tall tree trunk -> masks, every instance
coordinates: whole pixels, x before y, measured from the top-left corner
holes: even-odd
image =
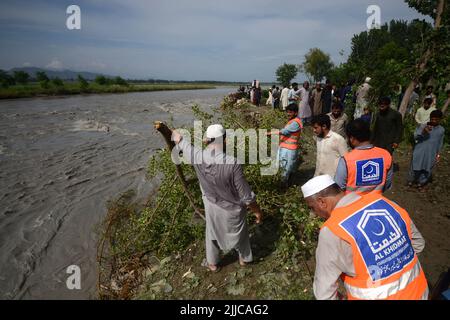
[[[406,90],[401,103],[399,111],[402,115],[404,119],[411,95],[414,89],[420,81],[416,75],[416,78],[412,79]],[[429,47],[422,57],[420,62],[417,67],[417,75],[422,73],[425,69],[430,58],[432,52]],[[441,25],[442,14],[444,10],[444,6],[445,0],[439,0],[437,7],[437,12],[435,21],[435,25],[434,29],[437,30]]]

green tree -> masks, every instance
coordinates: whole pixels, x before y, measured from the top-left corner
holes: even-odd
[[[50,81],[48,77],[45,72],[41,71],[37,72],[36,73],[36,78],[42,88],[47,89],[49,86],[49,81]]]
[[[29,79],[29,74],[23,71],[14,71],[14,78],[17,84],[18,83],[24,85],[28,83]]]
[[[89,86],[89,84],[85,78],[80,75],[79,76],[78,74],[77,79],[79,83],[80,89],[83,91],[87,90]]]
[[[330,73],[333,67],[333,63],[331,61],[330,56],[318,48],[311,48],[305,56],[305,60],[302,65],[302,69],[303,69],[305,73],[313,78],[315,82],[322,81],[323,78],[329,76]]]
[[[123,86],[127,86],[129,85],[124,79],[119,76],[118,76],[114,78],[114,84],[120,85]]]
[[[284,63],[283,65],[279,66],[277,70],[276,71],[277,81],[283,85],[284,86],[289,86],[291,80],[297,75],[298,71],[298,69],[296,65],[292,64],[288,64]]]
[[[0,69],[0,84],[3,88],[7,88],[15,84],[15,82],[14,78],[5,71]]]
[[[101,75],[100,75],[96,77],[94,81],[98,84],[101,85],[105,85],[107,84],[107,80],[105,76]]]
[[[52,84],[56,87],[63,87],[64,85],[63,81],[58,77],[54,77],[56,78],[52,79]]]
[[[450,72],[450,58],[448,54],[450,47],[450,8],[448,1],[442,0],[418,1],[420,0],[406,0],[409,6],[415,9],[420,13],[431,16],[434,20],[434,26],[433,30],[427,33],[422,41],[427,44],[420,52],[420,57],[415,65],[410,75],[411,80],[406,90],[399,110],[404,117],[411,94],[414,89],[419,83],[423,83],[428,79],[437,79],[438,86],[443,86],[448,79],[448,75]]]

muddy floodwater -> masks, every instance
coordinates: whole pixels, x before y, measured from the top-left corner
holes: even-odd
[[[173,120],[174,126],[192,123],[191,105],[197,104],[204,110],[217,106],[226,94],[232,92],[233,87],[204,90],[133,93],[116,95],[98,95],[10,100],[0,101],[0,299],[82,299],[95,298],[97,274],[96,265],[97,226],[106,212],[106,202],[129,189],[136,189],[138,197],[144,197],[155,187],[144,177],[149,156],[164,145],[162,139],[153,128],[153,120]],[[81,273],[81,289],[69,290],[66,285],[68,276],[67,268],[72,265],[79,266]]]

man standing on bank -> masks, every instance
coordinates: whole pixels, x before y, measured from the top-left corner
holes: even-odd
[[[298,105],[295,103],[290,103],[286,109],[288,120],[287,124],[283,129],[271,131],[267,133],[268,136],[276,134],[280,134],[280,142],[278,152],[278,156],[279,166],[281,170],[282,185],[283,189],[288,187],[290,178],[298,163],[299,151],[299,142],[301,134],[303,128],[301,120],[297,117],[298,113]]]
[[[377,147],[385,149],[392,155],[395,149],[397,149],[403,137],[403,126],[402,117],[400,113],[390,107],[391,103],[391,99],[388,97],[384,97],[379,99],[379,113],[375,116],[374,125],[371,141]]]
[[[207,146],[203,151],[192,146],[190,142],[185,140],[177,131],[173,131],[172,139],[187,161],[194,166],[200,185],[205,209],[206,223],[206,258],[209,270],[215,272],[219,271],[220,249],[226,251],[234,249],[239,253],[239,265],[243,266],[253,260],[246,219],[247,213],[247,206],[255,215],[257,224],[261,223],[262,213],[256,201],[256,197],[246,180],[241,166],[235,158],[225,155],[225,130],[219,123],[208,127],[206,133],[206,140]]]
[[[316,168],[314,176],[317,176],[327,174],[331,176],[335,176],[338,163],[340,158],[348,152],[348,148],[346,140],[340,135],[332,131],[330,117],[324,114],[313,117],[311,124],[313,128],[314,137],[317,146],[316,159]]]
[[[318,245],[316,252],[316,267],[313,287],[315,296],[319,300],[335,300],[344,298],[338,293],[338,279],[342,278],[348,300],[426,300],[428,296],[428,285],[417,255],[424,249],[425,242],[406,210],[376,192],[361,196],[354,193],[346,195],[328,174],[313,178],[301,187],[307,205],[320,217],[326,220],[320,231]]]
[[[355,192],[359,194],[366,194],[373,191],[380,193],[380,194],[391,187],[393,174],[392,156],[384,149],[373,146],[370,142],[370,128],[368,123],[361,119],[356,119],[348,124],[346,130],[349,145],[354,149],[343,156],[339,161],[335,177],[336,182],[346,193]]]

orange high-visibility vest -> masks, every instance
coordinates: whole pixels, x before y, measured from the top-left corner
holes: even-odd
[[[386,182],[387,174],[392,164],[392,157],[388,151],[384,149],[376,147],[373,147],[369,149],[354,149],[348,153],[343,157],[346,163],[347,171],[347,183],[345,193],[355,192],[361,195],[374,191],[380,194],[382,193]]]
[[[290,120],[285,127],[285,128],[289,126],[294,121],[298,123],[299,125],[299,130],[287,136],[281,135],[280,136],[280,148],[284,148],[292,150],[294,150],[298,149],[299,145],[299,140],[302,128],[303,127],[300,119],[296,117],[295,118]]]
[[[411,220],[407,212],[396,204],[379,194],[374,193],[363,195],[361,199],[345,207],[336,208],[323,226],[329,228],[331,232],[351,245],[355,272],[354,278],[345,274],[341,275],[349,299],[368,299],[409,300],[428,299],[428,288],[425,276],[411,242]]]

